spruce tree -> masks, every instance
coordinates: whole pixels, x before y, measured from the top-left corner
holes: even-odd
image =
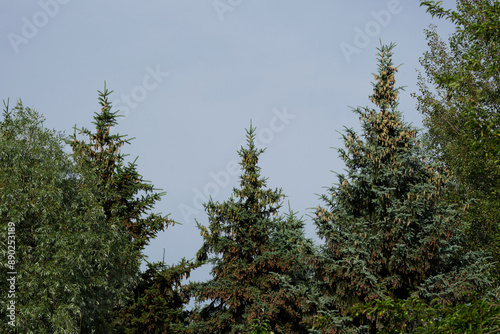
[[[111,131],[117,124],[118,111],[112,112],[112,106],[108,99],[112,91],[108,91],[104,85],[104,90],[99,92],[100,112],[96,112],[94,118],[95,132],[83,128],[78,131],[89,141],[78,140],[76,130],[70,143],[73,149],[75,161],[84,168],[90,170],[94,173],[95,187],[98,191],[94,194],[103,208],[105,218],[104,223],[115,227],[127,233],[129,242],[126,246],[129,256],[121,266],[131,269],[125,274],[136,281],[135,289],[129,289],[128,302],[116,304],[112,312],[114,320],[110,317],[109,322],[114,324],[116,330],[123,333],[125,326],[134,320],[133,328],[146,328],[150,323],[150,310],[161,308],[164,313],[175,313],[182,312],[183,305],[188,302],[189,298],[182,298],[179,306],[179,301],[170,302],[168,295],[164,289],[175,291],[175,286],[181,278],[175,277],[175,273],[179,271],[186,276],[192,265],[186,267],[184,261],[179,267],[173,266],[168,268],[164,265],[154,265],[141,275],[138,267],[131,267],[128,262],[144,259],[143,249],[158,232],[175,223],[166,216],[149,212],[164,193],[158,193],[152,184],[144,181],[142,176],[137,172],[137,163],[133,162],[125,163],[125,155],[121,150],[125,144],[130,144],[130,139]],[[144,306],[142,302],[157,293],[160,297],[152,299],[152,305]],[[175,318],[175,317],[163,319],[164,324]],[[165,287],[167,281],[171,286]],[[173,307],[176,309],[164,309],[168,307]],[[171,277],[171,280],[166,280],[165,277]]]
[[[209,220],[209,227],[200,226],[204,241],[202,248],[198,252],[198,260],[212,264],[212,279],[199,285],[197,292],[197,302],[207,303],[200,310],[192,328],[194,333],[246,333],[251,331],[260,332],[270,329],[276,333],[306,333],[303,317],[310,308],[308,286],[310,271],[301,259],[301,255],[312,251],[312,243],[305,239],[303,232],[303,222],[292,213],[283,218],[278,214],[284,195],[280,189],[266,189],[266,180],[261,177],[258,159],[263,150],[255,148],[255,129],[251,126],[247,133],[248,147],[240,149],[238,153],[242,159],[241,165],[243,173],[240,178],[240,189],[233,189],[233,195],[228,201],[221,203],[210,200],[205,206]]]
[[[191,314],[185,307],[189,302],[192,295],[192,283],[185,284],[183,280],[189,278],[190,274],[193,269],[197,268],[198,264],[194,262],[183,259],[180,263],[172,266],[166,265],[164,261],[147,264],[147,270],[141,274],[141,280],[138,286],[135,290],[134,300],[116,312],[115,332],[127,334],[156,333],[186,333],[188,328]]]
[[[326,332],[375,332],[385,327],[383,314],[375,313],[353,312],[359,305],[382,299],[405,300],[412,296],[428,301],[436,298],[445,303],[457,303],[466,295],[479,291],[488,285],[486,260],[478,253],[468,252],[462,247],[462,235],[465,228],[461,215],[465,208],[443,202],[442,198],[450,184],[450,176],[437,165],[428,162],[422,152],[415,128],[404,122],[397,108],[399,88],[395,88],[395,74],[397,70],[391,60],[394,44],[379,48],[378,70],[370,99],[378,109],[358,108],[354,110],[360,116],[363,139],[352,129],[347,129],[343,137],[346,149],[338,149],[339,153],[346,165],[347,175],[340,174],[338,184],[329,188],[327,194],[320,196],[325,205],[317,207],[315,221],[319,237],[325,241],[321,255],[315,262],[315,272],[318,283],[325,293],[323,314],[317,319]]]
[[[99,100],[101,107],[101,112],[96,112],[93,123],[96,127],[95,133],[84,128],[78,130],[80,134],[88,138],[88,142],[78,139],[76,129],[71,142],[75,160],[93,170],[96,174],[100,191],[98,195],[101,201],[107,222],[118,224],[129,233],[131,241],[138,250],[142,250],[156,234],[175,222],[166,217],[149,212],[165,193],[156,193],[153,185],[143,180],[142,176],[138,173],[136,161],[125,164],[126,155],[121,152],[121,148],[126,144],[130,144],[130,140],[121,135],[112,133],[112,128],[117,125],[118,111],[112,112],[112,106],[108,98],[112,91],[108,91],[105,84],[103,92],[99,92]]]

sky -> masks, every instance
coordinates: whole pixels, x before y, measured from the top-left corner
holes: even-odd
[[[156,187],[168,192],[153,210],[168,215],[179,223],[158,235],[145,250],[149,262],[162,260],[165,249],[165,263],[174,264],[182,258],[194,258],[203,241],[195,222],[206,225],[208,221],[202,205],[211,196],[214,201],[226,201],[238,183],[240,159],[236,151],[245,143],[246,131],[251,122],[257,129],[256,145],[267,148],[259,162],[269,188],[281,188],[286,196],[283,213],[290,208],[304,218],[306,236],[319,242],[311,218],[314,208],[321,204],[318,197],[338,180],[334,172],[342,173],[344,166],[335,148],[343,147],[341,133],[345,127],[359,129],[359,120],[350,107],[373,107],[367,98],[372,92],[373,73],[377,70],[376,48],[382,43],[396,43],[393,59],[396,66],[402,64],[396,76],[397,86],[407,86],[400,96],[400,108],[405,120],[421,129],[423,120],[410,93],[417,92],[418,60],[428,48],[424,31],[431,24],[438,25],[438,34],[447,38],[454,28],[446,21],[431,18],[417,0],[360,0],[356,1],[254,0],[79,1],[71,0],[3,1],[0,13],[0,98],[14,104],[19,99],[45,116],[45,126],[72,135],[74,126],[92,128],[93,114],[99,110],[98,93],[105,85],[113,92],[110,98],[121,117],[115,132],[136,138],[122,150],[132,160],[137,157],[138,171]],[[193,273],[192,280],[205,280],[210,268],[202,268]],[[444,8],[454,7],[454,1],[444,0]]]

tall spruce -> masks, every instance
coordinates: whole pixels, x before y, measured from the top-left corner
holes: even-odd
[[[182,308],[189,299],[184,297],[173,302],[167,290],[178,291],[174,287],[180,279],[176,275],[176,271],[182,271],[182,275],[189,275],[184,262],[178,268],[174,266],[154,265],[141,275],[139,268],[130,266],[128,261],[144,260],[143,249],[158,232],[175,223],[166,216],[150,212],[164,193],[155,192],[154,186],[144,180],[137,170],[137,163],[133,162],[125,163],[126,155],[121,152],[124,145],[130,143],[130,139],[111,131],[117,124],[118,111],[112,112],[112,106],[108,99],[112,91],[108,91],[105,84],[103,92],[99,92],[100,112],[96,112],[94,117],[95,133],[82,127],[79,131],[88,141],[78,139],[76,129],[71,142],[75,160],[81,167],[92,171],[95,176],[96,199],[103,208],[105,218],[104,222],[127,232],[129,242],[126,246],[129,256],[125,262],[119,265],[129,269],[125,274],[136,281],[136,287],[129,290],[127,303],[116,304],[114,308],[109,310],[114,315],[109,317],[109,323],[113,323],[117,332],[124,332],[128,323],[135,321],[129,332],[135,329],[139,332],[151,323],[150,309],[163,308],[163,314],[175,314],[170,318],[166,318],[156,323],[166,323],[173,319],[176,321],[183,317]],[[155,294],[159,297],[152,300],[155,304],[144,306],[144,300]],[[167,280],[170,286],[166,287]],[[166,307],[175,307],[167,310]]]
[[[108,98],[112,91],[108,91],[105,84],[103,92],[99,91],[99,102],[101,106],[101,111],[95,113],[93,124],[97,127],[95,133],[84,128],[78,130],[80,135],[87,137],[88,142],[78,139],[76,127],[71,144],[74,154],[75,160],[94,171],[98,179],[99,196],[108,222],[118,224],[129,233],[131,241],[138,250],[142,250],[157,233],[163,230],[169,225],[174,224],[172,220],[159,214],[149,212],[165,193],[156,193],[153,185],[143,180],[142,176],[137,172],[137,163],[133,162],[125,163],[125,155],[120,151],[125,144],[130,144],[130,140],[124,136],[111,132],[112,128],[117,125],[118,111],[112,112],[112,106]]]
[[[320,196],[325,206],[317,207],[315,221],[319,237],[325,241],[322,254],[315,263],[316,277],[326,296],[322,313],[317,319],[325,332],[374,332],[391,328],[382,314],[354,311],[360,305],[383,299],[405,300],[413,296],[428,301],[437,298],[444,303],[457,303],[466,295],[479,291],[488,285],[486,260],[478,253],[468,252],[461,246],[463,232],[465,228],[461,215],[464,208],[443,202],[442,198],[450,184],[450,176],[442,171],[439,166],[428,162],[423,155],[416,129],[402,121],[401,115],[397,109],[399,89],[395,87],[395,74],[397,70],[391,60],[394,44],[379,48],[378,70],[370,99],[377,107],[379,111],[366,107],[353,110],[360,116],[363,140],[353,129],[347,129],[343,137],[346,149],[339,149],[340,156],[346,164],[347,175],[338,175],[339,183],[329,188],[328,194]],[[405,329],[411,331],[412,322]]]
[[[207,304],[201,308],[192,328],[195,333],[240,333],[270,331],[277,333],[307,333],[306,327],[303,323],[304,316],[310,311],[309,295],[310,272],[300,256],[312,252],[312,243],[303,236],[303,222],[292,213],[283,218],[278,212],[285,197],[280,189],[266,189],[266,180],[261,177],[258,159],[263,150],[255,147],[255,129],[251,126],[247,133],[248,147],[239,149],[243,174],[240,178],[240,189],[234,189],[230,200],[221,203],[210,200],[205,206],[209,220],[209,227],[200,226],[204,241],[203,245],[198,254],[198,260],[213,264],[212,279],[199,285],[197,293],[197,301]]]

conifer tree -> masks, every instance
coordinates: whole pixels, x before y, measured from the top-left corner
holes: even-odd
[[[107,222],[118,224],[130,234],[130,239],[138,250],[142,250],[148,243],[150,239],[155,237],[158,232],[175,223],[167,217],[149,212],[164,193],[156,193],[153,185],[144,181],[142,177],[137,171],[137,165],[135,161],[126,165],[124,160],[126,155],[121,152],[121,148],[126,144],[130,144],[130,140],[121,135],[112,133],[111,129],[117,125],[118,111],[112,112],[112,106],[108,98],[112,91],[108,91],[105,84],[103,92],[99,92],[99,100],[101,107],[101,112],[96,112],[93,123],[96,127],[96,133],[84,128],[79,130],[80,134],[88,138],[88,143],[77,138],[76,127],[71,144],[73,149],[75,160],[93,170],[98,178],[99,195],[104,209]]]
[[[340,156],[346,164],[347,175],[338,175],[339,183],[329,188],[328,194],[320,196],[325,206],[317,207],[315,221],[319,235],[325,242],[321,256],[316,260],[315,271],[318,282],[328,298],[324,302],[325,309],[317,320],[323,327],[325,332],[374,332],[384,328],[384,317],[377,313],[357,313],[353,311],[359,305],[386,298],[405,300],[414,295],[428,301],[437,298],[444,303],[457,303],[466,295],[482,290],[488,285],[486,260],[478,253],[468,252],[461,247],[462,235],[465,227],[461,217],[462,208],[442,202],[442,197],[450,183],[450,176],[441,170],[438,165],[427,162],[422,153],[415,128],[403,122],[397,109],[399,88],[395,88],[395,75],[397,68],[393,66],[391,58],[394,45],[380,47],[378,70],[370,100],[378,107],[378,111],[368,108],[358,108],[353,110],[360,115],[363,140],[353,129],[347,129],[343,137],[346,149],[339,149]]]
[[[302,315],[307,314],[310,307],[308,301],[309,296],[308,287],[310,271],[301,259],[301,255],[312,252],[312,243],[303,236],[303,224],[293,213],[284,218],[278,215],[284,196],[280,189],[266,189],[266,180],[260,176],[259,156],[264,151],[255,147],[255,129],[251,126],[247,132],[248,148],[240,148],[239,154],[242,159],[241,165],[243,173],[240,178],[240,189],[235,188],[230,199],[222,203],[210,201],[205,206],[209,220],[209,227],[199,226],[205,242],[197,254],[198,260],[213,264],[212,279],[199,285],[197,289],[197,301],[207,303],[201,309],[191,329],[196,333],[247,333],[252,329],[257,332],[268,330],[278,333],[306,333]]]
[[[172,266],[166,265],[164,261],[147,264],[147,270],[141,274],[141,280],[138,286],[135,290],[135,295],[133,301],[116,312],[115,332],[127,334],[156,333],[186,333],[188,328],[191,312],[184,308],[189,302],[192,295],[191,291],[193,283],[184,284],[183,280],[189,278],[191,271],[197,267],[197,263],[183,259],[180,263]]]
[[[141,276],[138,268],[129,265],[128,261],[144,260],[143,249],[156,234],[175,222],[166,216],[149,212],[164,193],[156,193],[152,184],[146,182],[138,172],[136,162],[125,164],[126,155],[121,152],[123,146],[131,141],[121,135],[112,133],[112,128],[117,125],[118,111],[112,112],[112,105],[107,99],[112,92],[105,89],[98,94],[102,112],[95,113],[93,124],[97,127],[95,133],[83,127],[80,131],[89,141],[78,140],[76,130],[71,142],[75,159],[82,167],[93,171],[95,178],[96,196],[104,210],[105,222],[127,232],[129,242],[126,246],[129,256],[126,262],[118,264],[129,269],[126,274],[137,282],[135,289],[130,289],[128,301],[115,306],[112,313],[116,318],[108,321],[114,324],[117,331],[123,331],[127,324],[133,323],[129,332],[135,329],[139,332],[151,324],[150,309],[161,309],[164,314],[182,312],[183,305],[189,301],[189,297],[184,296],[184,289],[180,293],[183,297],[173,302],[166,291],[178,292],[175,287],[181,279],[176,273],[182,272],[182,276],[188,275],[193,263],[183,263],[178,266],[153,265]],[[177,321],[180,317],[174,316],[155,322],[165,324],[173,319]],[[148,306],[143,305],[143,301],[156,294],[158,298],[154,298]]]

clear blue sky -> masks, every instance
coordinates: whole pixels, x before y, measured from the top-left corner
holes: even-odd
[[[114,90],[112,101],[125,117],[121,118],[117,132],[137,138],[123,151],[138,159],[140,174],[168,193],[155,209],[182,223],[159,235],[146,250],[150,261],[161,260],[165,247],[167,263],[176,263],[181,257],[192,258],[203,242],[194,222],[208,223],[200,204],[211,194],[214,200],[225,201],[238,182],[232,164],[239,161],[236,151],[245,139],[245,130],[252,120],[257,129],[259,145],[268,147],[261,160],[262,175],[268,178],[268,186],[282,188],[292,209],[306,218],[307,236],[314,238],[315,229],[307,215],[320,203],[317,197],[337,180],[331,171],[342,172],[343,164],[333,147],[341,147],[340,134],[344,126],[360,129],[358,119],[348,106],[369,106],[368,96],[371,92],[372,73],[376,71],[376,48],[380,42],[397,44],[394,57],[396,65],[404,63],[397,76],[397,85],[409,86],[401,96],[400,108],[406,120],[420,127],[421,118],[409,93],[416,92],[418,61],[427,48],[424,31],[432,23],[436,24],[442,36],[448,36],[452,28],[449,23],[431,19],[417,0],[351,1],[239,0],[97,1],[40,0],[36,1],[2,1],[0,15],[0,48],[2,59],[0,66],[0,98],[11,100],[11,106],[19,97],[26,106],[34,107],[46,117],[46,126],[71,134],[73,125],[91,127],[93,113],[99,110],[97,90],[102,90],[105,79],[109,89]],[[193,275],[193,279],[204,279],[208,272],[206,268]],[[444,7],[454,7],[454,1],[444,1]]]

